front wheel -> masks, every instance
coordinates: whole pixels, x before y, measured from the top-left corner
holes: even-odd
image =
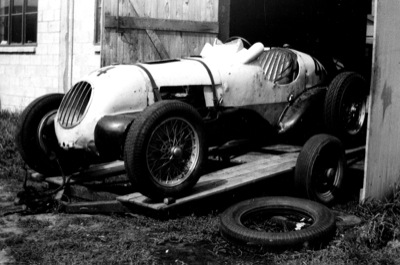
[[[317,201],[326,205],[329,205],[337,201],[340,196],[344,176],[345,162],[345,156],[344,149],[340,141],[334,136],[323,134],[319,134],[310,138],[303,147],[296,162],[295,173],[295,186],[301,196]]]
[[[164,100],[147,107],[133,123],[130,128],[127,135],[124,148],[124,161],[128,176],[132,182],[142,194],[154,199],[159,199],[167,197],[179,197],[186,193],[189,189],[195,185],[199,178],[202,165],[206,157],[206,152],[205,135],[203,121],[201,117],[193,107],[183,102],[172,100]]]

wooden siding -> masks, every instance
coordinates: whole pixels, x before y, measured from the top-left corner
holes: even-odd
[[[218,0],[103,0],[103,33],[101,57],[101,65],[104,66],[117,63],[124,64],[170,58],[178,58],[184,56],[199,54],[203,46],[207,42],[212,42],[217,36],[219,30],[218,19]]]
[[[372,72],[371,101],[369,114],[370,118],[367,143],[366,173],[364,181],[364,188],[361,195],[361,199],[373,198],[382,199],[390,196],[399,182],[400,170],[400,122],[399,118],[400,110],[400,32],[400,3],[397,1],[390,1],[378,0],[375,21],[375,25],[374,60]]]

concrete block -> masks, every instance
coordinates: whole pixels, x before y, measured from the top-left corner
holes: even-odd
[[[60,32],[60,21],[51,21],[53,22],[48,22],[48,32]]]
[[[54,11],[50,9],[45,9],[47,10],[43,10],[42,15],[43,13],[43,20],[41,21],[48,21],[46,22],[53,21],[54,19]]]
[[[48,54],[48,48],[49,44],[41,43],[37,46],[36,53],[36,55],[39,55]]]
[[[35,56],[33,55],[20,55],[20,64],[24,66],[29,65],[31,64],[31,60],[32,56]]]
[[[41,21],[43,22],[38,22],[37,31],[39,33],[46,33],[48,30],[48,26],[49,22],[45,22]]]

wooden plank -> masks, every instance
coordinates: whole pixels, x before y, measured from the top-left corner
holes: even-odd
[[[400,165],[399,161],[400,153],[400,143],[399,139],[400,131],[399,112],[400,114],[400,43],[399,41],[400,37],[400,6],[398,1],[376,1],[375,34],[372,77],[371,88],[371,97],[369,111],[369,125],[367,139],[366,170],[364,181],[364,186],[361,196],[361,201],[370,198],[383,199],[391,195],[396,187],[399,183],[400,171]]]
[[[170,58],[169,54],[168,53],[157,35],[154,30],[149,29],[145,29],[145,30],[154,46],[161,59],[166,59]],[[138,6],[134,6],[134,2],[129,2],[131,3],[132,11],[132,15],[136,17],[140,17],[143,12],[142,10],[138,10]]]
[[[84,186],[80,185],[72,185],[68,187],[68,192],[67,196],[71,198],[74,198],[87,201],[108,201],[115,200],[118,195],[106,191],[96,190],[90,189]]]
[[[70,183],[76,183],[94,180],[95,179],[102,179],[113,176],[125,174],[125,167],[123,161],[115,161],[110,163],[95,165],[87,169],[77,173],[74,173],[71,177]],[[62,177],[56,176],[58,177],[52,177],[46,178],[46,181],[53,184],[62,185]],[[127,180],[127,178],[124,179]]]
[[[219,33],[218,38],[223,41],[227,40],[230,36],[230,12],[231,0],[219,0],[218,16],[219,28]]]
[[[149,18],[141,17],[119,17],[119,25],[118,22],[117,17],[111,16],[106,16],[105,25],[106,28],[134,29],[144,29],[166,31],[172,31],[202,33],[207,33],[218,34],[219,26],[217,22],[202,22],[186,20],[162,19]]]
[[[219,0],[162,0],[104,0],[104,5],[103,30],[104,32],[102,41],[101,62],[102,66],[118,63],[125,64],[171,58],[178,58],[190,55],[199,54],[202,48],[206,42],[212,42],[219,30],[218,17],[218,10]],[[125,25],[125,20],[141,23],[140,27],[136,27],[129,30],[124,29]],[[200,31],[210,31],[214,33],[204,33]],[[120,18],[120,25],[118,25],[117,17]],[[148,26],[151,28],[144,29],[140,29]],[[156,22],[156,27],[151,27]]]
[[[137,57],[136,60],[131,60],[131,62],[141,62],[146,61],[145,55],[149,56],[153,53],[152,50],[151,44],[147,34],[145,30],[136,30],[137,44],[138,42],[136,49],[137,53]],[[138,10],[142,10],[143,14],[143,16],[148,16],[145,12],[148,1],[136,0],[131,0],[132,6],[135,6]],[[133,16],[130,13],[129,16]]]
[[[268,152],[270,152],[277,153],[275,152],[281,153],[300,152],[300,151],[302,148],[302,146],[294,145],[281,144],[277,144],[277,145],[266,146],[261,148],[261,150]]]
[[[236,163],[241,164],[252,162],[260,159],[263,158],[273,157],[277,155],[263,153],[254,151],[255,152],[250,151],[242,155],[236,156],[238,157],[231,158],[228,160],[232,163]]]
[[[138,29],[151,30],[168,31],[172,31],[200,33],[205,33],[218,34],[219,30],[219,26],[217,22],[201,22],[185,20],[161,19],[150,18],[140,17],[121,17],[117,18],[116,16],[105,16],[105,27],[112,29]]]
[[[109,51],[108,60],[108,64],[106,65],[118,64],[117,55],[118,57],[118,43],[119,33],[115,30],[111,30],[110,32]],[[110,15],[117,15],[118,13],[118,7],[119,1],[111,0]]]
[[[234,190],[247,185],[261,181],[265,179],[273,177],[283,173],[292,171],[296,163],[298,153],[289,153],[279,156],[275,156],[264,159],[225,169],[202,176],[194,188],[191,194],[185,197],[177,199],[175,203],[167,205],[167,204],[160,202],[154,202],[139,193],[128,194],[128,195],[117,197],[117,200],[126,203],[134,204],[136,206],[153,209],[154,210],[167,210],[182,206],[188,203],[200,200],[226,192]]]
[[[64,202],[65,210],[68,213],[85,213],[89,214],[106,213],[125,213],[130,211],[129,209],[124,206],[119,202],[117,200],[113,200],[111,201],[107,201],[87,202],[65,203]]]
[[[100,55],[101,59],[101,67],[103,67],[109,65],[109,59],[110,53],[109,55],[110,49],[110,37],[111,33],[110,30],[105,30],[104,26],[102,26],[101,43],[101,51]],[[110,0],[102,0],[102,23],[104,23],[105,17],[106,14],[110,15],[110,11],[111,5]]]
[[[182,43],[182,32],[164,32],[164,35],[166,35],[166,37],[164,41],[166,49],[168,50],[171,57],[172,58],[177,58],[182,57],[182,49],[181,51]],[[173,1],[169,1],[170,5],[168,16],[168,19],[178,20],[182,20],[182,0],[171,0]]]

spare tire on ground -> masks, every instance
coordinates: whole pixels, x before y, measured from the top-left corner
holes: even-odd
[[[252,247],[250,246],[260,247],[274,251],[306,247],[318,248],[322,246],[334,235],[335,229],[335,216],[327,207],[321,204],[310,200],[288,197],[262,197],[248,200],[235,204],[222,213],[220,217],[220,231],[222,236],[230,242],[243,246]]]

